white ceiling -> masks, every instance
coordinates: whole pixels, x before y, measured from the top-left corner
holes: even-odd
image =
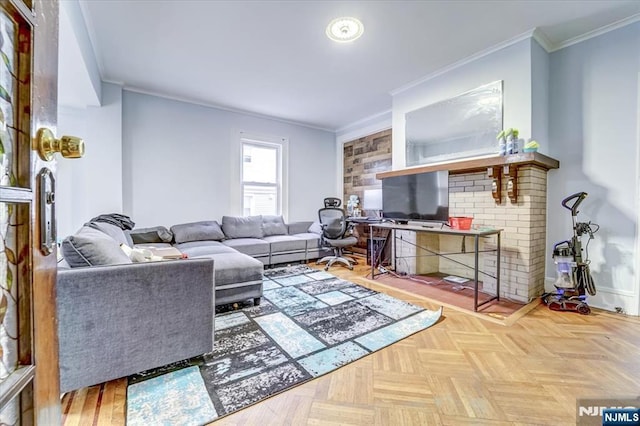
[[[474,54],[519,36],[537,27],[551,49],[560,47],[585,34],[640,13],[640,0],[571,1],[351,1],[196,1],[134,0],[124,1],[80,0],[103,80],[123,84],[125,88],[210,105],[269,116],[329,130],[336,130],[391,109],[392,91]],[[365,26],[364,35],[353,44],[338,44],[325,37],[325,26],[334,18],[347,15],[359,18]]]

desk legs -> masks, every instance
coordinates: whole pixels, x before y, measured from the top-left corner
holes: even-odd
[[[476,235],[474,238],[474,287],[475,285],[474,294],[474,311],[477,311],[478,305],[478,291],[479,265],[479,237]]]
[[[374,280],[376,276],[375,270],[381,266],[381,263],[384,259],[383,255],[386,248],[389,243],[389,238],[393,237],[394,243],[394,250],[395,248],[395,230],[388,230],[383,243],[377,247],[375,247],[374,242],[374,226],[369,224],[370,228],[370,232],[368,254],[370,251],[371,259],[371,279]],[[395,249],[394,251],[394,270],[395,268]],[[383,272],[376,274],[380,276]]]
[[[368,251],[370,252],[371,260],[370,258],[371,266],[371,279],[374,280],[375,278],[375,265],[377,261],[375,252],[373,249],[373,234],[374,236],[373,230],[373,226],[369,225],[370,230],[369,228],[370,235]]]
[[[497,239],[496,253],[497,257],[496,264],[496,295],[485,301],[479,304],[478,301],[478,276],[479,268],[478,270],[479,254],[479,238],[476,234],[474,242],[475,256],[474,255],[475,265],[474,276],[475,280],[474,293],[474,311],[478,312],[477,311],[479,306],[481,306],[494,300],[500,300],[500,271],[501,241],[500,239],[501,235],[499,231],[496,235]]]
[[[500,298],[500,274],[501,268],[500,264],[501,256],[501,234],[499,231],[497,234],[497,248],[496,271],[496,293],[497,299],[499,302]]]

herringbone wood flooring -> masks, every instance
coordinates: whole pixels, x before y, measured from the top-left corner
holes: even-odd
[[[428,329],[333,372],[217,421],[215,425],[351,425],[528,425],[575,424],[575,401],[577,397],[640,396],[640,319],[596,310],[590,316],[550,311],[541,305],[508,327],[461,311],[445,308],[442,321]],[[67,394],[63,397],[64,425],[125,424],[126,380],[122,379]],[[358,265],[353,272],[336,265],[330,272],[349,280],[431,309],[437,309],[439,304],[394,291],[363,278],[368,269]]]

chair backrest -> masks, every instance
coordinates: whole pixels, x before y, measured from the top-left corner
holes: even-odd
[[[347,228],[347,224],[345,212],[342,209],[333,207],[325,207],[327,208],[320,209],[318,213],[320,222],[323,228],[323,237],[330,239],[339,239],[343,237]]]
[[[324,206],[325,208],[332,207],[340,207],[341,203],[341,201],[339,198],[333,197],[328,197],[324,199]]]

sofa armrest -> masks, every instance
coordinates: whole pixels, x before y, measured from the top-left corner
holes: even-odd
[[[58,270],[56,299],[58,314],[61,388],[63,392],[100,383],[199,355],[211,351],[213,347],[215,296],[213,259],[192,259],[108,266],[65,269]]]
[[[288,235],[292,235],[297,234],[304,233],[308,232],[309,227],[311,226],[313,222],[311,221],[296,221],[298,222],[293,222],[289,224],[287,224],[288,231]]]

